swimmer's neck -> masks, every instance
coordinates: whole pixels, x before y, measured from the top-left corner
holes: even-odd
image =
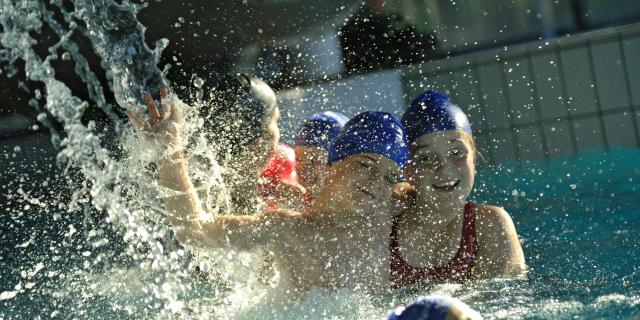
[[[371,219],[367,218],[375,215],[362,215],[340,208],[336,208],[334,201],[324,198],[319,198],[314,203],[311,208],[308,209],[306,213],[307,218],[320,227],[341,230],[353,234],[369,235],[378,233],[388,235],[391,230],[392,222],[392,215],[390,214],[387,218],[377,219]],[[362,217],[366,217],[361,219],[354,219],[349,217]]]

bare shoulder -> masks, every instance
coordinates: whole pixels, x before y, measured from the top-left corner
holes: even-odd
[[[521,273],[524,268],[524,257],[522,249],[515,226],[511,217],[504,208],[491,205],[481,204],[477,206],[476,232],[478,241],[479,253],[479,257],[478,266],[481,272],[488,276],[515,274]]]
[[[504,208],[496,206],[484,204],[479,204],[476,208],[476,224],[477,236],[480,244],[492,244],[496,245],[500,243],[509,244],[507,243],[519,242],[515,226],[511,217]]]
[[[477,204],[476,209],[477,224],[478,228],[486,231],[495,230],[500,230],[511,229],[515,233],[515,227],[513,221],[511,217],[504,208],[492,205],[482,204]]]

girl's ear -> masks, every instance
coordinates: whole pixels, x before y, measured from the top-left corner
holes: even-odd
[[[405,182],[402,182],[395,185],[394,190],[394,197],[401,200],[405,201],[409,201],[415,199],[415,195],[416,191],[414,186],[409,183]]]

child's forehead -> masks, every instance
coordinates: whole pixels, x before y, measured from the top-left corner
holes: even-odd
[[[444,145],[449,145],[455,143],[465,143],[465,138],[464,140],[462,134],[456,130],[448,130],[446,131],[439,131],[425,134],[416,139],[412,146],[414,150],[415,149],[427,148]]]
[[[385,156],[379,154],[373,153],[359,153],[361,154],[356,154],[349,157],[355,160],[366,161],[377,164],[381,168],[388,169],[388,171],[393,171],[400,170],[398,164],[394,161]]]

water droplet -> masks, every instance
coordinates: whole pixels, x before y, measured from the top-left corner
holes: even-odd
[[[195,86],[197,88],[202,88],[202,87],[204,84],[204,80],[201,78],[198,77],[193,80],[194,87]]]

